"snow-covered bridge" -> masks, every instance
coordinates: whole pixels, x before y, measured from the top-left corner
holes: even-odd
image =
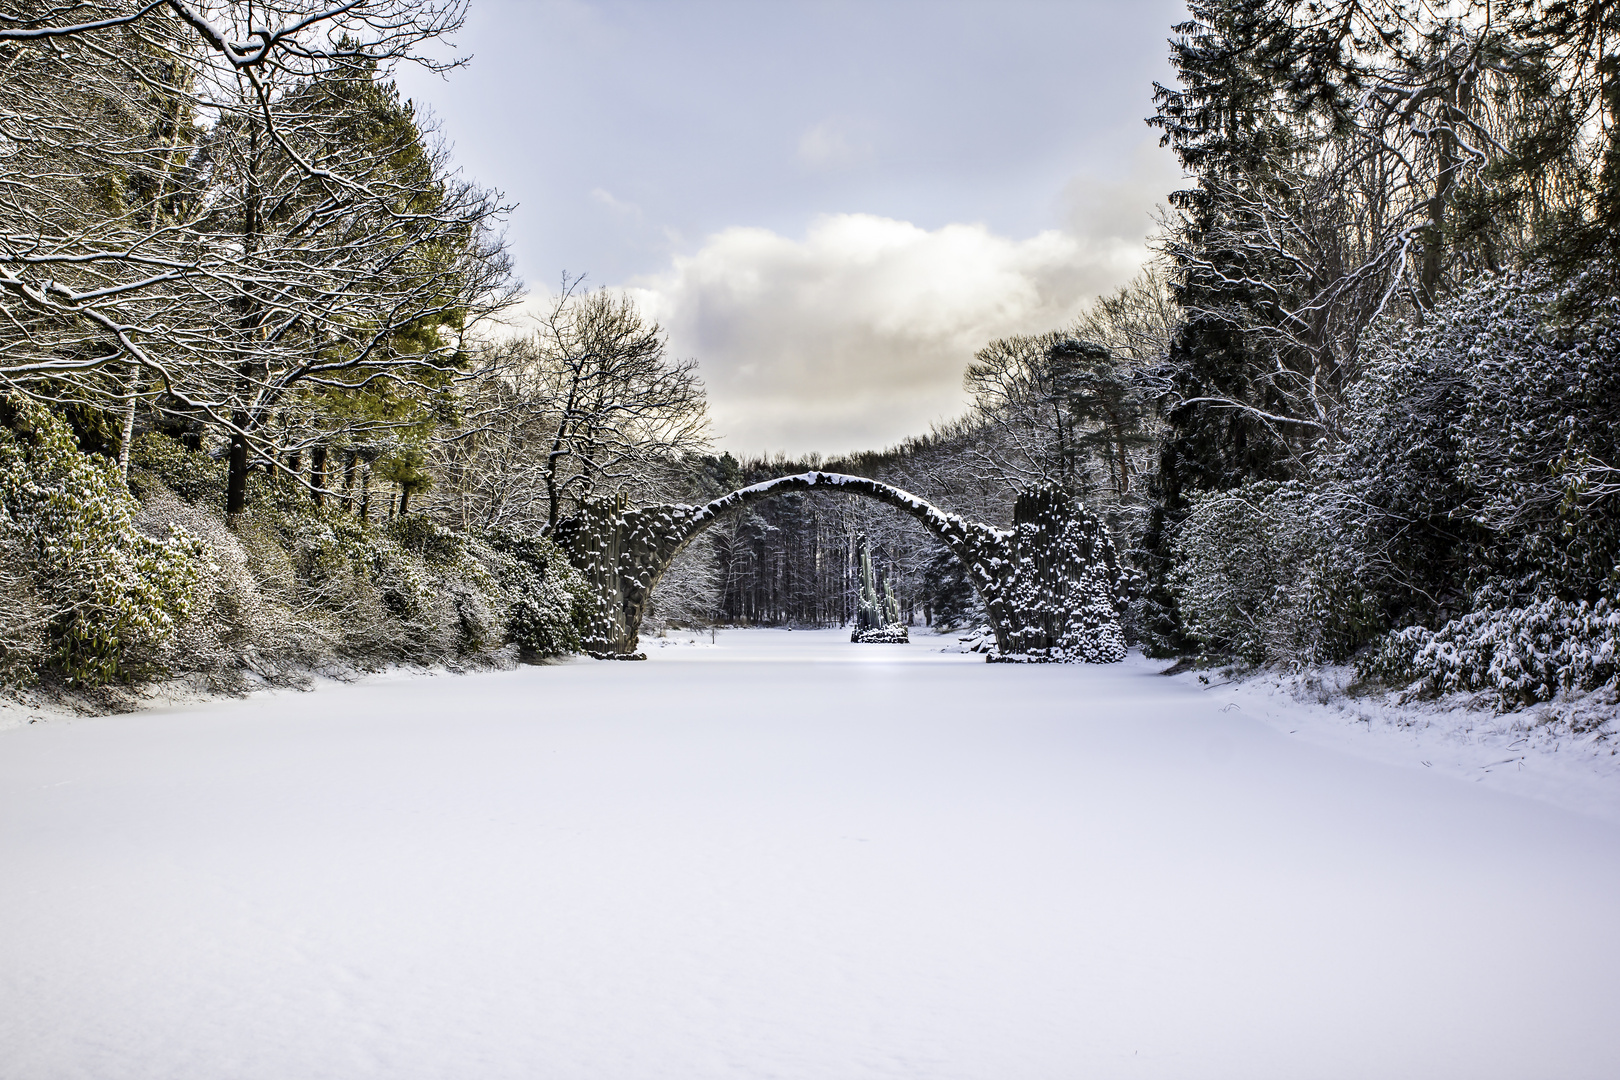
[[[999,645],[996,660],[1118,662],[1126,652],[1116,612],[1123,578],[1111,540],[1101,521],[1078,501],[1056,488],[1039,488],[1021,494],[1015,504],[1013,528],[1000,529],[945,512],[917,496],[876,480],[831,472],[812,471],[783,477],[734,491],[703,506],[671,505],[631,508],[622,495],[612,501],[587,503],[577,515],[558,524],[552,536],[595,590],[598,604],[584,639],[593,656],[635,657],[641,620],[649,598],[671,561],[699,534],[722,517],[754,501],[794,491],[818,490],[863,496],[880,501],[914,518],[942,541],[967,568],[969,580],[983,601]]]

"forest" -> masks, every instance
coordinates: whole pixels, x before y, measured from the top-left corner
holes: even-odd
[[[458,172],[441,134],[394,85],[400,64],[448,67],[433,48],[464,21],[465,5],[417,0],[9,3],[0,20],[0,682],[100,694],[185,674],[221,690],[400,662],[469,667],[575,652],[587,598],[547,532],[588,499],[699,503],[747,484],[816,467],[884,480],[971,519],[1005,526],[1021,490],[1060,486],[1104,518],[1135,584],[1120,600],[1128,640],[1150,656],[1249,666],[1351,664],[1367,685],[1492,693],[1503,709],[1614,684],[1620,604],[1620,6],[1609,0],[1190,0],[1188,20],[1167,29],[1174,80],[1143,89],[1143,112],[1188,179],[1165,197],[1147,266],[1068,325],[989,342],[963,361],[967,412],[895,446],[835,459],[739,459],[714,452],[699,362],[671,356],[664,331],[626,296],[566,278],[529,323],[501,321],[522,295],[501,230],[508,206]],[[648,626],[841,626],[855,616],[863,546],[909,624],[970,632],[984,617],[960,564],[921,528],[882,505],[803,492],[758,505],[702,535],[659,584]]]

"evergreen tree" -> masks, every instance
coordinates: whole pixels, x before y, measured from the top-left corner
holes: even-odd
[[[1176,26],[1171,57],[1181,88],[1155,84],[1156,115],[1149,120],[1199,185],[1171,194],[1170,201],[1182,214],[1169,243],[1175,298],[1185,317],[1172,338],[1169,360],[1171,385],[1165,399],[1170,432],[1159,467],[1160,495],[1172,515],[1184,508],[1184,489],[1224,489],[1251,477],[1284,477],[1303,433],[1272,375],[1288,358],[1276,356],[1261,330],[1274,316],[1277,299],[1268,285],[1285,277],[1269,253],[1232,242],[1251,222],[1252,208],[1235,194],[1255,185],[1285,194],[1294,183],[1288,169],[1299,147],[1298,134],[1285,120],[1276,71],[1290,40],[1287,23],[1274,0],[1196,0],[1188,6],[1195,19]]]

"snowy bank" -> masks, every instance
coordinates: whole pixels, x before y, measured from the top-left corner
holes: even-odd
[[[1321,746],[1405,768],[1422,768],[1620,824],[1620,713],[1611,691],[1599,690],[1509,712],[1498,711],[1495,693],[1453,694],[1429,700],[1413,699],[1401,692],[1352,693],[1357,674],[1351,667],[1322,667],[1298,673],[1265,670],[1234,678],[1231,673],[1188,671],[1172,677],[1181,684],[1197,688],[1227,709],[1241,709],[1277,730]]]

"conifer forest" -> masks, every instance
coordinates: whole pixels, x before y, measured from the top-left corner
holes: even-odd
[[[1367,684],[1491,692],[1506,709],[1613,684],[1620,667],[1620,7],[1606,0],[1475,0],[1443,6],[1392,0],[1194,0],[1168,35],[1174,80],[1141,88],[1142,111],[1186,176],[1164,199],[1148,264],[1069,324],[986,342],[962,363],[968,410],[896,445],[851,455],[741,459],[713,448],[700,358],[680,359],[633,297],[567,278],[527,321],[502,321],[522,294],[502,230],[509,206],[457,169],[448,137],[394,85],[401,64],[454,67],[437,47],[466,17],[455,1],[12,3],[0,11],[0,672],[6,685],[100,693],[185,674],[219,687],[403,662],[471,667],[577,652],[590,598],[550,535],[590,500],[700,504],[747,485],[813,469],[878,479],[971,520],[1007,527],[1020,492],[1060,487],[1104,521],[1125,572],[1117,602],[1126,641],[1150,656],[1247,665],[1351,664]],[[887,507],[834,493],[799,492],[751,505],[693,541],[653,591],[647,627],[838,626],[867,622],[972,632],[986,617],[964,566],[929,532]]]

